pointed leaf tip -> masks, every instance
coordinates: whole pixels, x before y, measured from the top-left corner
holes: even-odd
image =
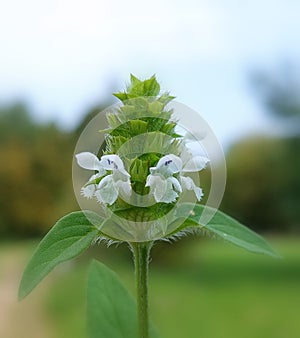
[[[220,211],[203,205],[198,204],[194,205],[190,203],[184,203],[178,208],[177,217],[186,217],[186,227],[193,226],[201,226],[201,217],[205,209],[212,216],[206,225],[202,225],[202,229],[230,243],[254,253],[263,254],[276,258],[282,258],[262,236],[256,233],[231,217]]]
[[[19,288],[18,298],[21,300],[27,296],[39,283],[42,279],[58,265],[63,262],[71,259],[81,254],[84,250],[88,248],[98,235],[98,230],[95,224],[101,224],[104,220],[95,213],[90,211],[81,212],[73,212],[61,218],[41,241],[24,271]]]

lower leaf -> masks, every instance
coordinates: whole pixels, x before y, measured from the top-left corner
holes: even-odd
[[[95,213],[90,211],[73,212],[61,218],[41,241],[24,271],[19,289],[19,299],[22,299],[29,294],[40,281],[56,266],[62,262],[69,260],[77,256],[87,249],[99,234],[99,232],[95,224],[100,225],[103,221],[103,219]]]
[[[115,273],[103,264],[94,260],[91,265],[88,278],[87,297],[87,315],[88,333],[90,338],[102,338],[106,337],[121,338],[138,338],[137,327],[136,304]]]
[[[111,270],[99,261],[93,260],[89,272],[87,290],[87,326],[89,338],[139,338],[138,333],[137,310],[136,302],[131,296],[121,282],[118,276]],[[150,338],[158,338],[159,336],[154,326],[150,322]]]

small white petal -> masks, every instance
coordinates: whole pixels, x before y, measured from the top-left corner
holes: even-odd
[[[181,176],[181,185],[183,189],[189,190],[193,190],[198,200],[199,202],[203,196],[203,192],[201,188],[197,187],[194,182],[190,177],[187,177]]]
[[[195,172],[204,169],[209,161],[209,159],[203,156],[195,156],[186,162],[182,170],[182,172]]]
[[[146,182],[146,186],[149,186],[150,188],[150,193],[152,193],[153,194],[156,201],[157,202],[161,202],[161,200],[165,193],[167,188],[167,184],[166,179],[165,179],[160,175],[150,175],[152,174],[148,175]]]
[[[177,156],[172,154],[168,154],[168,155],[163,156],[158,162],[156,167],[159,168],[165,167],[168,168],[169,171],[173,173],[177,173],[177,172],[181,171],[182,165],[182,160]]]
[[[82,187],[81,192],[81,194],[85,197],[89,199],[93,197],[96,190],[96,185],[92,184],[89,185],[84,187]]]
[[[130,180],[124,181],[126,182],[122,181],[120,181],[120,180],[116,182],[117,189],[119,190],[121,194],[125,194],[125,196],[130,196],[132,192],[132,188],[131,185]]]
[[[94,170],[99,170],[101,166],[100,167],[100,162],[96,155],[93,154],[89,152],[83,152],[75,155],[78,165],[85,169]]]
[[[182,188],[178,180],[174,177],[170,177],[166,179],[171,182],[175,190],[176,190],[181,193],[182,192]]]
[[[147,176],[146,182],[145,186],[147,187],[151,187],[152,185],[152,188],[155,184],[156,176],[151,174]]]
[[[177,179],[173,177],[164,178],[163,176],[159,175],[150,175],[147,177],[146,186],[150,186],[150,193],[152,193],[156,202],[170,203],[175,201],[178,196],[178,195],[174,189],[174,188],[178,187],[178,190],[181,190],[181,187]]]
[[[125,171],[125,169],[123,170],[127,173],[125,175],[124,173],[119,171],[120,170],[114,170],[112,173],[114,181],[115,182],[121,181],[125,182],[129,180],[130,175]]]
[[[160,173],[164,175],[172,175],[172,174],[180,172],[182,168],[182,161],[178,156],[171,154],[164,156],[160,159],[155,167],[150,168],[150,172],[154,174],[155,172]]]
[[[109,176],[104,177],[99,184],[95,194],[96,197],[99,202],[111,205],[112,204],[117,200],[118,196],[118,191],[115,185],[112,175],[107,175]]]
[[[194,186],[194,192],[199,202],[201,200],[204,194],[203,195],[203,191],[200,187]]]
[[[166,189],[165,194],[161,197],[160,202],[166,203],[170,203],[175,202],[178,195],[173,189],[173,184],[171,180],[167,179],[166,181],[167,185]]]
[[[129,177],[130,176],[128,172],[125,170],[123,162],[119,156],[114,154],[110,155],[104,155],[101,157],[100,164],[104,169],[108,170],[119,171],[123,174]]]
[[[150,187],[151,186],[154,175],[151,174],[147,176],[146,180],[145,187]]]
[[[166,192],[167,186],[167,182],[162,180],[161,182],[157,184],[155,188],[153,190],[153,194],[156,201],[157,202],[161,202]]]
[[[180,177],[181,181],[181,185],[183,189],[188,190],[192,190],[194,185],[195,185],[193,181],[190,177],[186,177],[182,176]]]

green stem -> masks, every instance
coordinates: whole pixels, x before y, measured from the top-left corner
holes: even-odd
[[[143,242],[139,243],[131,243],[131,245],[134,257],[135,269],[136,280],[137,302],[138,319],[139,331],[139,338],[149,338],[149,324],[148,301],[148,279],[149,261],[150,251],[152,246],[152,242]]]

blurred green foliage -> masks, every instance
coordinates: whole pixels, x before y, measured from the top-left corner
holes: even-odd
[[[281,122],[284,137],[268,137],[264,135],[249,137],[233,145],[226,154],[228,170],[227,187],[221,209],[237,218],[248,226],[258,231],[278,231],[283,232],[300,231],[300,103],[298,95],[300,84],[290,75],[294,72],[283,72],[274,75],[261,72],[255,75],[253,82],[259,102],[276,118]],[[99,105],[89,111],[75,129],[67,132],[52,123],[40,124],[33,119],[25,105],[19,104],[0,107],[0,233],[0,237],[32,236],[44,234],[58,219],[66,213],[78,209],[72,187],[71,167],[74,147],[81,132],[90,120],[107,105]],[[210,184],[210,174],[207,170],[201,174],[202,185],[206,194],[203,201],[205,202]]]
[[[300,138],[288,138],[284,139],[276,138],[263,137],[248,138],[233,146],[231,148],[227,154],[227,167],[228,171],[227,182],[227,186],[222,206],[224,210],[256,230],[281,231],[300,230],[300,179],[299,175],[300,169]]]
[[[266,338],[296,337],[299,330],[298,319],[300,295],[299,290],[300,273],[299,268],[299,239],[271,238],[285,258],[284,260],[271,260],[266,257],[252,255],[218,241],[186,238],[172,245],[164,243],[154,247],[150,278],[150,314],[162,337],[178,338],[187,337],[191,338],[202,337],[227,338],[227,337]],[[111,247],[107,249],[100,246],[82,257],[70,268],[60,271],[58,277],[54,271],[52,282],[45,298],[43,309],[52,320],[55,338],[71,337],[76,338],[84,337],[85,327],[85,318],[84,314],[86,273],[89,256],[98,257],[110,267],[117,271],[127,288],[134,294],[134,282],[133,267],[129,260],[116,254],[120,248]]]
[[[226,193],[223,202],[223,207],[228,212],[253,228],[259,230],[291,231],[300,232],[300,118],[300,103],[299,94],[300,88],[299,75],[294,67],[287,63],[277,71],[270,73],[263,71],[258,71],[254,73],[251,80],[259,101],[269,113],[274,118],[280,123],[282,136],[273,137],[259,136],[247,138],[232,146],[227,155],[228,176]]]
[[[67,208],[74,207],[74,202],[71,184],[71,166],[73,146],[70,134],[62,131],[53,123],[41,125],[34,122],[25,106],[21,104],[17,104],[2,108],[0,112],[0,155],[1,159],[0,174],[0,185],[1,189],[0,200],[0,236],[7,235],[15,236],[22,235],[27,236],[40,234],[48,229]]]
[[[35,121],[26,105],[22,103],[17,103],[12,105],[0,107],[0,156],[1,160],[0,173],[0,238],[11,237],[25,237],[38,236],[47,232],[59,218],[68,212],[78,209],[75,199],[72,186],[72,163],[74,147],[80,134],[87,122],[95,116],[104,107],[96,107],[87,114],[73,131],[64,131],[53,123],[40,124]]]

